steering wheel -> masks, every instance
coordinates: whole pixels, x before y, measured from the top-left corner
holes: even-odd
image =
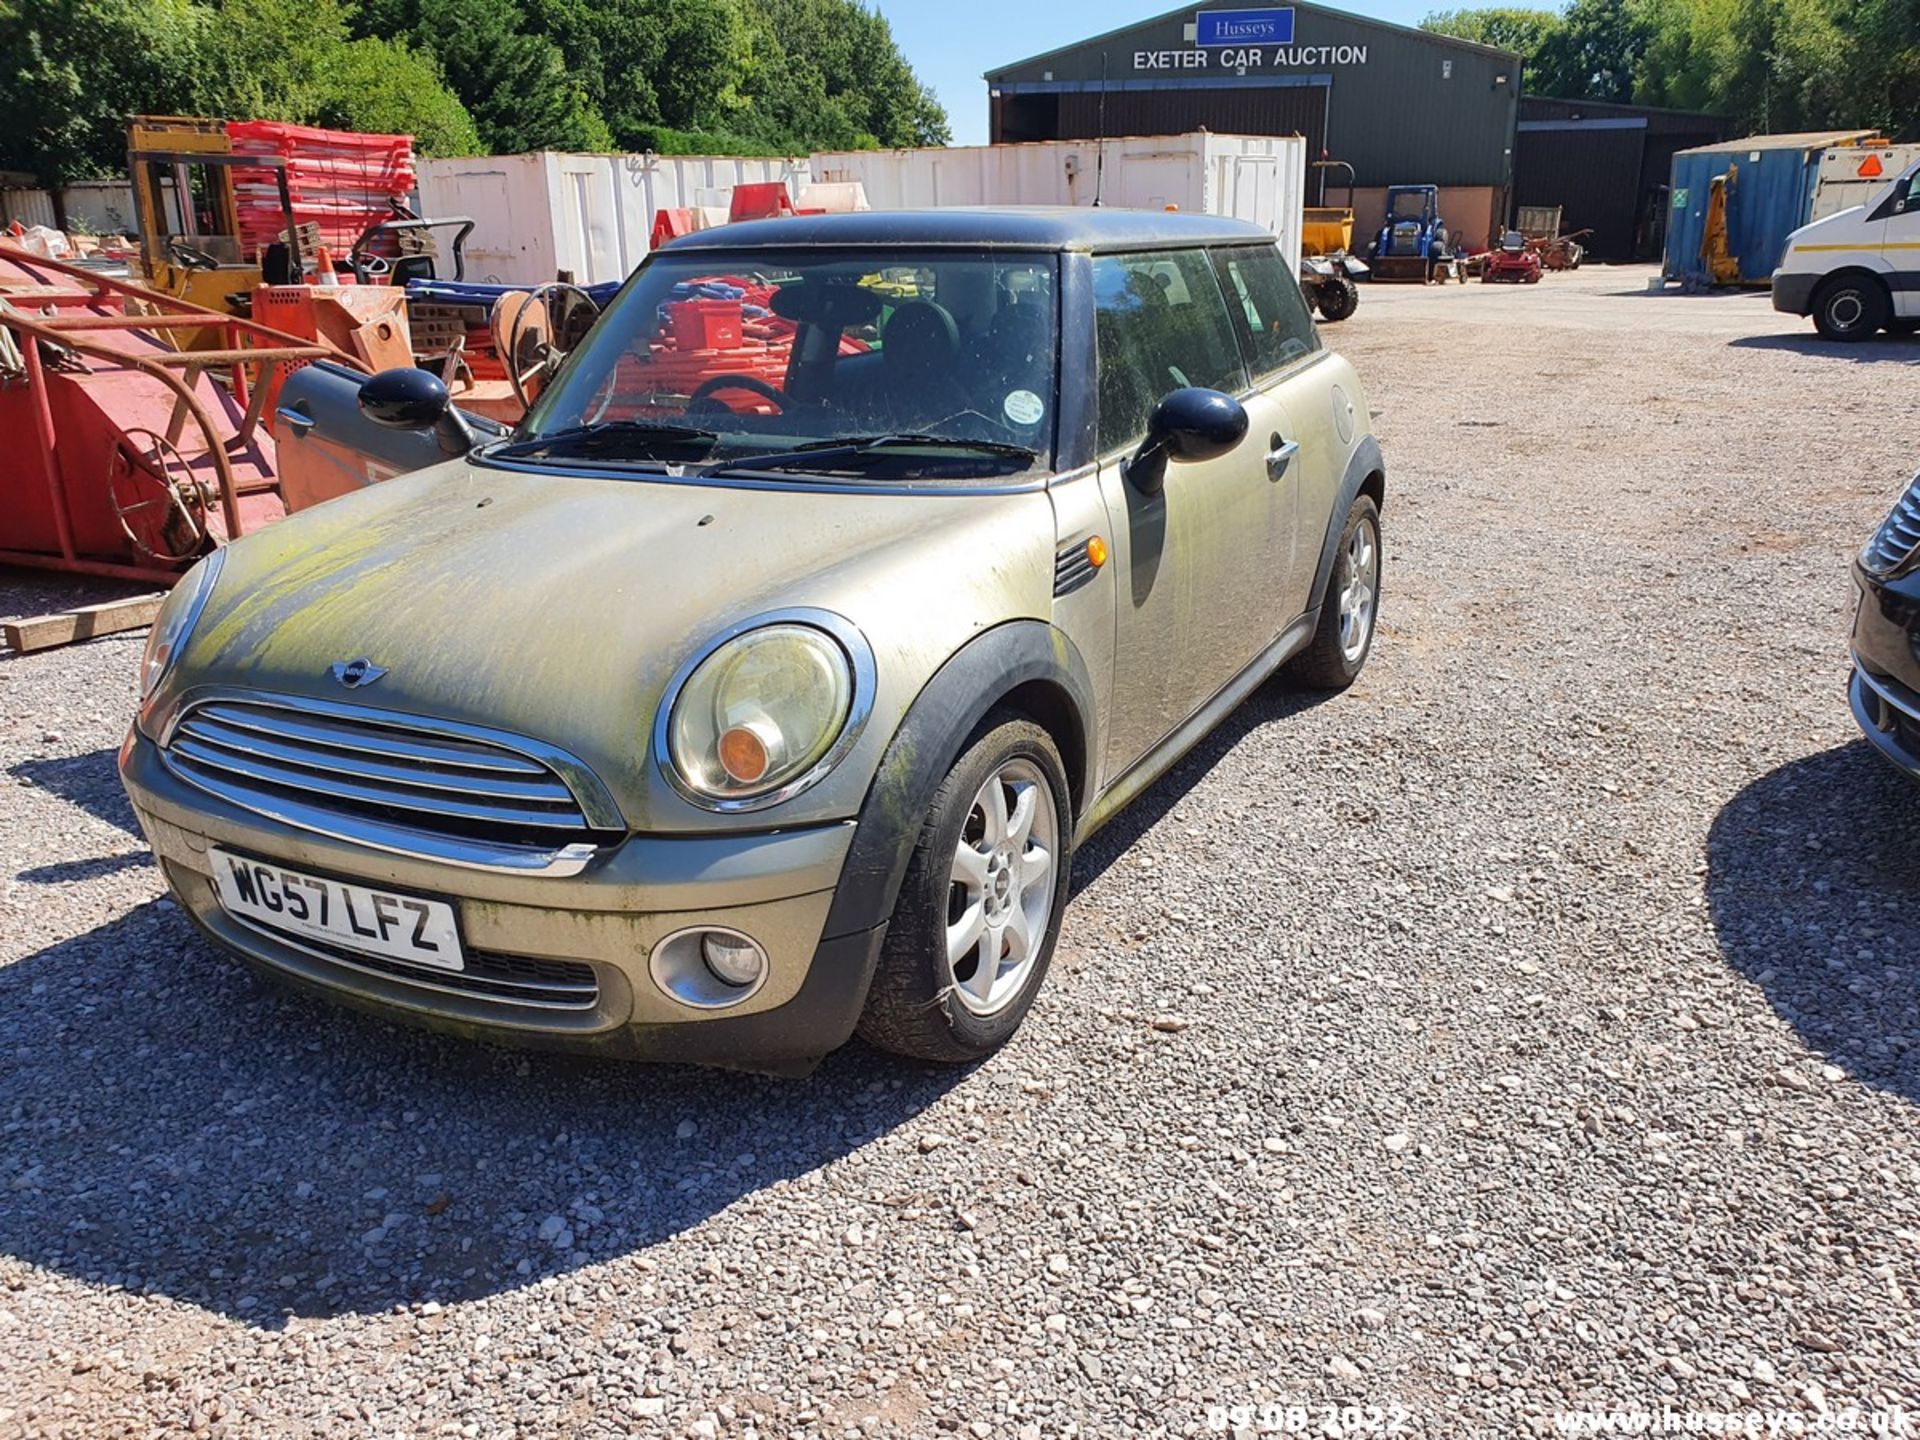
[[[581,288],[568,282],[549,282],[526,291],[509,292],[496,300],[491,317],[492,335],[516,398],[528,410],[599,316],[599,305]]]
[[[689,396],[687,411],[691,414],[696,406],[701,406],[704,414],[729,408],[711,399],[715,394],[727,390],[744,390],[757,395],[774,405],[777,411],[784,413],[789,400],[783,391],[754,375],[726,373],[712,376],[701,382]]]
[[[213,270],[219,267],[221,261],[208,253],[188,245],[177,239],[170,239],[167,243],[167,249],[170,257],[184,268],[202,270]]]
[[[144,556],[166,565],[182,565],[208,549],[210,495],[176,444],[151,429],[135,428],[124,432],[109,461],[107,496],[127,540]]]

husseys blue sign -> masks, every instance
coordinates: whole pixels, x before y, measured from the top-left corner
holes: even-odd
[[[1204,47],[1259,45],[1289,45],[1293,43],[1295,11],[1292,7],[1221,10],[1201,10],[1196,13],[1195,44]]]

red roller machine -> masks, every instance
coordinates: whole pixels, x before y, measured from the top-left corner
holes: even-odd
[[[284,373],[321,357],[365,369],[334,348],[0,243],[0,433],[13,442],[9,465],[0,468],[0,562],[168,584],[201,554],[286,514],[275,476],[273,440],[261,418]],[[182,352],[169,347],[166,336],[181,329],[218,332],[217,348]]]

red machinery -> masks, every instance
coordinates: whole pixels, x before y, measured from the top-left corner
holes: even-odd
[[[1519,232],[1509,230],[1503,238],[1499,248],[1490,250],[1481,257],[1481,278],[1483,283],[1536,283],[1541,279],[1542,267],[1540,255]]]
[[[327,344],[301,338],[0,243],[0,433],[16,440],[10,464],[0,471],[0,562],[166,583],[206,551],[285,515],[275,475],[273,439],[261,422],[270,397],[287,371],[321,357],[362,368]],[[217,331],[217,348],[182,352],[165,343],[169,331]]]

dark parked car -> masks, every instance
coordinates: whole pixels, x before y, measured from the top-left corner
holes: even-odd
[[[1905,772],[1920,780],[1920,475],[1916,475],[1901,499],[1857,559],[1854,570],[1861,593],[1852,640],[1854,667],[1851,691],[1852,709],[1868,739]]]

